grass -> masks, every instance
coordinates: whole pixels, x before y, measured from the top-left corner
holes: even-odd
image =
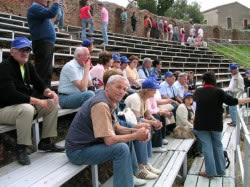
[[[218,46],[220,45],[214,46],[212,45],[208,47],[210,48],[210,49],[215,51],[222,55],[223,55],[227,58],[231,59],[236,63],[242,65],[240,66],[244,66],[245,69],[250,69],[250,46],[236,46],[232,45],[228,46]]]

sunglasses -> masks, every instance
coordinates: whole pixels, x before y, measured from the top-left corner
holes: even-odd
[[[29,48],[21,48],[16,50],[20,51],[18,52],[24,53],[25,52],[30,53],[31,51],[31,49]]]

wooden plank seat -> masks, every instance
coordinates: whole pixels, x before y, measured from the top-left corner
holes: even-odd
[[[168,145],[163,146],[169,151],[162,153],[153,153],[153,155],[150,159],[149,161],[152,165],[153,167],[158,168],[162,172],[158,178],[153,180],[147,180],[147,184],[144,186],[149,187],[163,187],[161,186],[171,187],[173,184],[175,180],[178,175],[181,168],[183,165],[183,176],[181,177],[185,178],[187,173],[186,174],[187,158],[187,153],[190,149],[194,142],[194,140],[192,139],[176,139],[171,137],[167,137],[168,142],[169,141]],[[102,187],[112,187],[113,178],[112,176],[109,180],[104,183]]]
[[[31,186],[37,187],[38,186],[47,186],[51,187],[53,186],[57,187],[63,184],[81,171],[87,167],[87,165],[78,166],[71,164],[66,156],[65,152],[57,153],[36,152],[30,155],[31,165],[22,166],[16,162],[14,162],[1,168],[0,169],[0,185],[4,187],[6,186],[10,187]],[[98,186],[98,182],[97,167],[95,164],[92,168],[92,174],[93,186]],[[57,144],[61,145],[59,146],[64,146],[64,141],[61,142]]]
[[[187,178],[185,182],[184,187],[202,187],[206,186],[215,187],[229,187],[227,186],[235,187],[235,154],[234,152],[236,148],[236,128],[225,124],[230,121],[227,118],[224,123],[222,142],[224,150],[228,150],[227,151],[230,161],[230,165],[228,169],[226,169],[226,173],[224,176],[220,177],[215,177],[211,179],[199,176],[199,172],[204,171],[205,171],[205,168],[204,157],[196,157],[189,171],[188,172]]]

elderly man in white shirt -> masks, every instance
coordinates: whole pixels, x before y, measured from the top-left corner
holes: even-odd
[[[144,79],[144,80],[148,78],[151,74],[152,60],[149,58],[145,58],[144,57],[142,66],[138,68],[138,72],[140,79]]]
[[[231,96],[236,97],[236,98],[240,96],[238,95],[244,91],[244,80],[240,73],[236,64],[231,64],[229,68],[230,73],[231,71],[232,77],[228,88],[228,92],[229,92]],[[237,110],[236,106],[229,106],[229,110],[230,116],[232,120],[228,125],[232,126],[236,126],[236,114]]]
[[[187,74],[185,73],[180,73],[178,77],[178,79],[173,85],[173,86],[177,92],[176,99],[179,103],[182,103],[183,101],[184,93],[188,92],[187,76]]]

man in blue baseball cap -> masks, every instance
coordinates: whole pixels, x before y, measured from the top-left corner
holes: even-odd
[[[50,90],[36,72],[34,66],[28,61],[31,50],[31,42],[25,37],[18,37],[11,43],[10,57],[4,62],[0,64],[0,90],[5,90],[0,93],[0,124],[5,124],[16,125],[17,133],[17,144],[15,149],[17,154],[17,160],[22,165],[30,165],[30,160],[26,148],[27,146],[32,145],[31,133],[32,123],[33,119],[43,117],[43,126],[41,140],[38,146],[38,150],[59,152],[65,150],[55,146],[51,139],[51,137],[57,136],[57,124],[58,102],[58,97],[56,93]],[[34,90],[50,99],[39,99],[32,96],[32,91]]]
[[[159,90],[163,99],[169,99],[167,98],[174,99],[177,95],[177,91],[173,86],[173,85],[175,81],[175,77],[174,73],[171,72],[171,71],[167,71],[169,72],[166,72],[165,77],[165,81],[160,84],[160,90]]]
[[[120,58],[119,54],[112,54],[113,64],[112,65],[112,69],[114,69],[121,72],[123,70],[120,69],[121,61],[120,63]]]
[[[239,94],[243,92],[244,90],[244,82],[243,78],[240,73],[239,70],[238,65],[236,64],[231,64],[229,68],[230,73],[231,71],[232,76],[228,89],[228,93],[232,96],[236,98],[240,96]],[[236,126],[236,114],[237,110],[236,106],[229,106],[229,110],[230,116],[232,120],[232,121],[227,124],[231,126]]]

